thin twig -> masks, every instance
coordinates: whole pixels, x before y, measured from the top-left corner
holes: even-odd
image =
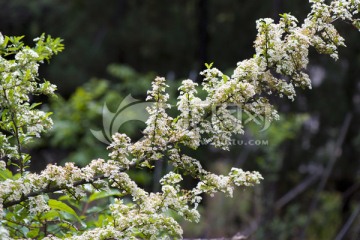
[[[323,191],[332,171],[336,161],[341,154],[341,149],[349,128],[352,118],[352,112],[351,114],[350,112],[346,114],[344,121],[340,130],[339,135],[335,144],[333,153],[331,155],[327,166],[324,172],[317,189],[315,194],[310,205],[308,217],[308,220],[305,225],[302,233],[300,239],[304,239],[306,230],[310,223],[312,214],[316,208],[317,206],[320,193]]]
[[[335,240],[342,240],[345,236],[352,224],[355,220],[356,218],[360,213],[360,205],[358,205],[358,206],[354,212],[351,215],[342,228],[336,237]]]
[[[317,181],[320,176],[320,174],[314,174],[316,175],[312,175],[299,184],[294,188],[288,192],[275,203],[275,209],[278,210],[279,210],[284,206],[303,192],[314,183]]]

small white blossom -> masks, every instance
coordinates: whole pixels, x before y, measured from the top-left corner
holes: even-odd
[[[1,32],[0,33],[0,44],[1,46],[4,42],[4,38]]]
[[[47,201],[43,198],[45,197],[41,195],[34,197],[29,197],[29,207],[30,213],[35,215],[43,213],[51,209],[50,208],[47,204]]]

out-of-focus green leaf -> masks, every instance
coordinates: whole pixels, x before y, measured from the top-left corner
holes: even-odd
[[[81,221],[80,217],[77,214],[72,208],[63,202],[52,199],[51,198],[48,202],[49,207],[52,209],[59,210],[70,214],[80,221]]]
[[[117,190],[112,190],[110,191],[104,191],[96,192],[94,193],[90,196],[88,201],[90,202],[100,199],[112,196],[119,196],[121,195],[119,191]]]

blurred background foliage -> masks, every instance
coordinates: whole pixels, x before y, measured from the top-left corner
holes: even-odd
[[[166,76],[171,86],[171,102],[175,103],[180,80],[188,78],[201,82],[198,72],[202,70],[205,62],[215,62],[215,66],[226,72],[235,68],[236,62],[252,56],[254,52],[252,47],[255,36],[255,20],[264,17],[278,18],[278,13],[289,12],[302,20],[306,15],[310,7],[301,0],[287,1],[283,0],[257,1],[243,0],[184,0],[180,1],[152,0],[90,0],[38,0],[34,1],[20,0],[0,1],[0,31],[6,35],[25,35],[28,43],[43,32],[65,39],[66,51],[55,58],[51,64],[41,69],[43,76],[58,85],[59,97],[52,99],[44,99],[47,108],[53,112],[54,128],[45,138],[35,142],[29,150],[33,156],[32,170],[39,171],[49,163],[62,164],[66,161],[73,161],[80,165],[84,165],[94,158],[107,156],[106,145],[97,140],[89,131],[102,129],[102,109],[105,102],[111,111],[115,111],[122,100],[129,94],[138,99],[143,100],[153,78],[157,75]],[[345,36],[347,47],[340,50],[340,61],[334,62],[328,58],[311,51],[311,63],[308,69],[313,82],[313,91],[299,91],[295,103],[282,99],[272,99],[282,114],[281,120],[273,124],[266,131],[260,132],[261,126],[249,123],[245,136],[237,136],[238,143],[228,153],[204,146],[192,154],[201,159],[206,168],[219,173],[226,172],[233,166],[260,171],[265,179],[260,186],[253,189],[239,190],[231,200],[219,194],[207,196],[201,208],[203,216],[199,224],[183,223],[186,237],[228,237],[245,235],[252,239],[358,239],[360,235],[360,164],[360,117],[360,53],[359,34],[348,25],[338,24],[340,32]],[[157,190],[159,177],[170,167],[160,161],[154,171],[147,172],[133,171],[131,176],[149,190]],[[140,138],[144,123],[133,121],[123,125],[119,131],[128,133],[134,140]],[[257,140],[259,144],[247,144],[250,140]]]

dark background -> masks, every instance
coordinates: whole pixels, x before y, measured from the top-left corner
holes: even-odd
[[[181,79],[191,78],[201,83],[199,73],[204,67],[204,62],[213,62],[216,67],[226,72],[234,69],[238,61],[251,57],[254,53],[253,44],[256,34],[255,19],[269,17],[277,19],[279,14],[285,12],[293,14],[301,21],[307,14],[310,8],[308,2],[301,0],[286,1],[282,0],[261,1],[211,0],[108,0],[104,1],[96,0],[35,0],[0,0],[0,31],[5,35],[25,35],[28,44],[43,32],[64,39],[66,50],[53,59],[51,64],[41,67],[41,75],[58,86],[58,99],[43,99],[48,109],[54,112],[55,129],[42,141],[35,142],[30,150],[33,154],[33,169],[39,171],[48,163],[70,161],[83,165],[94,158],[107,156],[106,147],[92,136],[89,129],[101,129],[101,109],[105,101],[115,110],[122,98],[131,93],[142,100],[154,76],[160,75],[168,78],[174,90]],[[267,145],[233,146],[230,153],[203,147],[195,154],[207,168],[219,173],[225,173],[232,166],[261,171],[265,179],[259,187],[237,191],[233,199],[225,198],[220,194],[207,198],[201,207],[202,215],[201,223],[195,225],[183,223],[186,237],[229,237],[239,234],[250,235],[249,239],[335,239],[360,239],[360,214],[359,191],[360,186],[359,157],[360,145],[359,122],[360,100],[360,55],[359,32],[346,24],[337,24],[338,29],[346,39],[347,48],[340,49],[340,58],[337,62],[312,50],[308,71],[313,81],[313,91],[298,90],[295,102],[279,99],[274,101],[282,115],[281,120],[273,125],[264,133],[259,133],[259,127],[250,125],[245,135],[238,138],[244,140],[268,140]],[[148,173],[134,172],[133,177],[147,189],[157,190],[157,182],[167,167],[165,163],[159,163],[156,171]],[[135,139],[140,136],[142,123],[130,123],[119,130],[126,132]],[[176,91],[172,90],[172,102],[176,97]]]

